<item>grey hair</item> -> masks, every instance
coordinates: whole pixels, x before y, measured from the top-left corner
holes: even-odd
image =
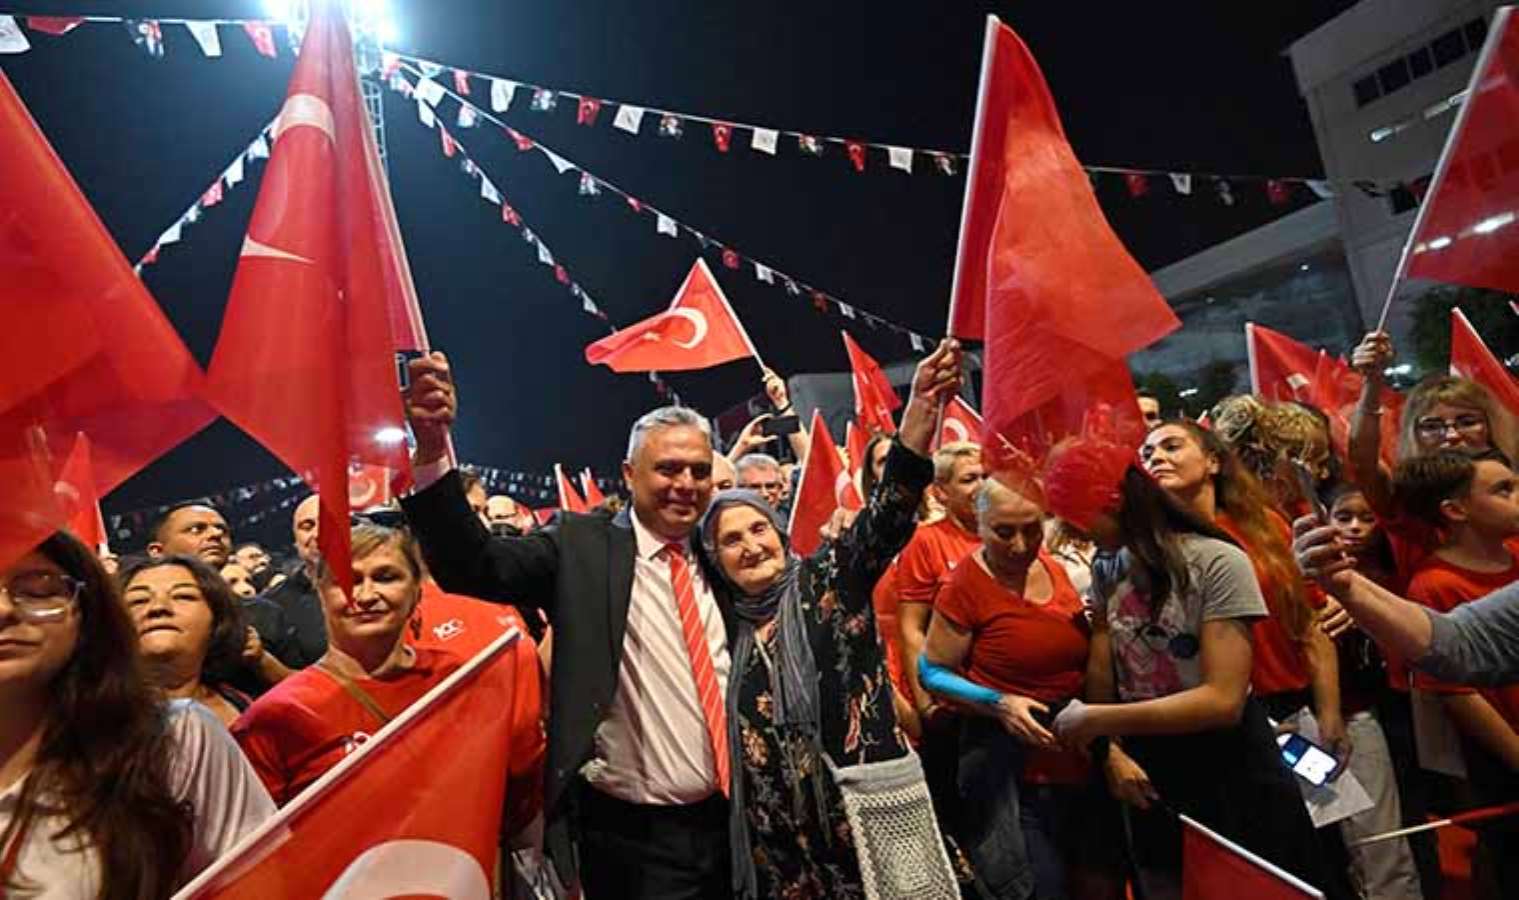
[[[642,446],[648,433],[660,429],[672,427],[693,427],[699,429],[710,444],[712,440],[711,426],[706,418],[690,408],[677,406],[667,406],[654,409],[646,413],[635,422],[630,432],[626,460],[632,461]]]
[[[774,457],[766,453],[757,452],[747,454],[738,459],[734,465],[737,473],[741,474],[748,469],[759,468],[769,468],[780,469],[780,462]]]

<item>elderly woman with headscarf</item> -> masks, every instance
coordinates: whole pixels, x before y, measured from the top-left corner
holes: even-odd
[[[874,764],[908,761],[910,750],[897,726],[884,656],[875,627],[871,599],[873,584],[912,535],[918,503],[934,472],[928,453],[938,402],[952,395],[960,381],[960,350],[948,340],[918,366],[897,438],[888,454],[883,477],[853,525],[806,560],[792,554],[779,516],[755,491],[725,491],[714,498],[699,527],[706,563],[729,589],[737,625],[731,640],[732,665],[726,695],[732,798],[730,826],[736,895],[741,898],[795,896],[826,897],[862,896],[867,876],[877,885],[897,871],[919,875],[930,869],[949,874],[939,835],[926,799],[913,827],[883,846],[855,807],[847,813],[841,790]],[[938,896],[931,875],[926,884],[902,887],[916,896]]]

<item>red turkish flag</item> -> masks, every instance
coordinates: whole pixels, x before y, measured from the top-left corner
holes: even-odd
[[[1451,374],[1476,382],[1485,388],[1514,415],[1519,415],[1519,386],[1503,365],[1489,350],[1462,311],[1453,308],[1451,318],[1451,339],[1450,368]]]
[[[810,442],[804,469],[792,508],[788,529],[792,549],[805,558],[822,546],[821,530],[839,507],[856,511],[863,507],[859,494],[819,411],[814,410],[810,428]]]
[[[277,50],[271,26],[262,22],[245,22],[243,26],[245,31],[254,45],[258,53],[267,57],[273,58],[277,56]]]
[[[580,478],[584,500],[588,508],[594,509],[604,503],[606,498],[596,483],[592,471],[588,468],[581,473]]]
[[[996,340],[999,319],[1016,317],[1027,321],[1026,336],[1048,335],[1020,353],[1029,363],[1017,367],[1030,396],[1047,394],[1054,384],[1069,378],[1069,356],[1120,359],[1180,326],[1176,316],[1109,227],[1092,191],[1090,181],[1068,144],[1042,74],[1027,48],[1013,31],[989,15],[965,204],[963,210],[951,304],[950,333],[961,338]]]
[[[752,345],[740,322],[704,260],[698,258],[678,290],[672,303],[666,310],[586,346],[585,355],[588,364],[606,364],[615,372],[675,371],[704,369],[755,354]]]
[[[46,33],[59,36],[66,34],[85,21],[84,17],[80,16],[61,17],[53,16],[27,16],[26,22],[29,28]]]
[[[534,516],[540,526],[549,524],[553,517],[559,510],[557,507],[546,507],[533,510]]]
[[[490,898],[504,806],[514,792],[529,790],[538,723],[518,713],[537,697],[528,685],[520,684],[514,648],[521,634],[514,628],[373,736],[177,895],[186,898],[352,897],[407,896]]]
[[[1145,196],[1149,191],[1149,181],[1147,176],[1143,173],[1125,173],[1123,177],[1130,196],[1134,198],[1139,198]]]
[[[847,332],[841,331],[850,363],[854,390],[856,418],[863,429],[870,433],[895,433],[896,427],[891,413],[903,404],[879,364],[858,345]]]
[[[846,422],[846,451],[852,476],[858,479],[860,471],[867,462],[865,458],[870,436],[851,419]]]
[[[462,96],[469,96],[471,92],[469,82],[469,74],[467,71],[455,68],[453,71],[453,80],[456,92]]]
[[[6,328],[0,330],[0,355],[10,363],[0,385],[0,568],[10,563],[69,522],[69,512],[55,494],[55,484],[79,432],[87,433],[92,441],[95,497],[102,496],[213,420],[215,411],[195,396],[203,375],[188,350],[93,211],[4,76],[0,73],[0,218],[0,307],[5,310]]]
[[[601,100],[591,97],[581,97],[577,105],[577,124],[587,126],[593,126],[598,118],[602,105]]]
[[[558,499],[558,509],[570,512],[583,513],[589,511],[586,502],[576,491],[572,483],[563,471],[562,466],[556,463],[554,467],[554,473],[557,487]]]
[[[1519,293],[1519,24],[1509,7],[1500,7],[1493,17],[1486,42],[1413,229],[1406,247],[1408,276]]]
[[[390,503],[393,496],[391,489],[391,472],[387,467],[378,465],[354,464],[349,467],[348,491],[350,511],[356,512]]]
[[[1182,900],[1215,900],[1222,897],[1239,897],[1254,900],[1322,900],[1324,894],[1184,815],[1180,817],[1183,826],[1182,869]]]
[[[275,131],[275,141],[245,240],[209,374],[207,395],[211,402],[322,494],[319,516],[321,552],[346,591],[350,585],[348,506],[344,491],[323,490],[324,485],[347,485],[350,463],[388,467],[397,491],[411,482],[395,352],[426,347],[426,337],[370,122],[359,91],[348,29],[336,3],[315,3]]]
[[[956,442],[980,442],[982,438],[983,421],[981,416],[968,404],[956,395],[945,406],[942,425],[933,442],[933,449],[937,449],[944,444]]]
[[[70,516],[67,528],[73,535],[92,549],[99,551],[105,549],[108,542],[106,529],[96,489],[96,482],[88,438],[82,431],[77,436],[55,485],[55,492]]]

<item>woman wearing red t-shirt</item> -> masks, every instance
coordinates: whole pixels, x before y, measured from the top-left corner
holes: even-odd
[[[256,701],[232,726],[232,732],[277,804],[285,804],[463,663],[458,656],[440,649],[417,649],[406,639],[421,596],[423,570],[419,550],[407,532],[376,525],[359,525],[353,529],[351,545],[353,586],[351,603],[324,566],[317,585],[328,632],[328,650],[314,665],[287,678]]]
[[[1114,816],[1100,812],[1102,801],[1087,763],[1074,751],[1060,746],[1047,726],[1052,709],[1081,694],[1088,654],[1089,634],[1084,607],[1062,566],[1042,548],[1044,512],[1038,505],[990,479],[980,489],[976,502],[982,547],[946,576],[934,600],[934,614],[919,669],[926,687],[977,715],[967,716],[961,733],[958,775],[960,826],[980,882],[994,898],[1055,897],[1101,898],[1122,896],[1115,859],[1099,852],[1117,845],[1117,838],[1102,839],[1091,830]]]

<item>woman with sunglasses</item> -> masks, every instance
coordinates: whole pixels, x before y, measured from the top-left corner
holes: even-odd
[[[0,896],[129,899],[166,897],[274,813],[273,804],[222,725],[204,707],[181,700],[165,703],[145,679],[137,655],[136,631],[113,581],[89,549],[72,537],[59,532],[0,570]]]
[[[1073,701],[1055,718],[1055,735],[1071,746],[1090,749],[1103,766],[1110,789],[1125,805],[1131,850],[1149,899],[1180,895],[1181,831],[1175,813],[1184,813],[1312,884],[1324,885],[1310,821],[1291,772],[1284,766],[1262,705],[1250,698],[1253,623],[1269,614],[1250,560],[1225,532],[1179,503],[1142,471],[1132,466],[1125,475],[1115,509],[1094,515],[1086,528],[1103,553],[1094,565],[1093,626],[1083,702]]]

